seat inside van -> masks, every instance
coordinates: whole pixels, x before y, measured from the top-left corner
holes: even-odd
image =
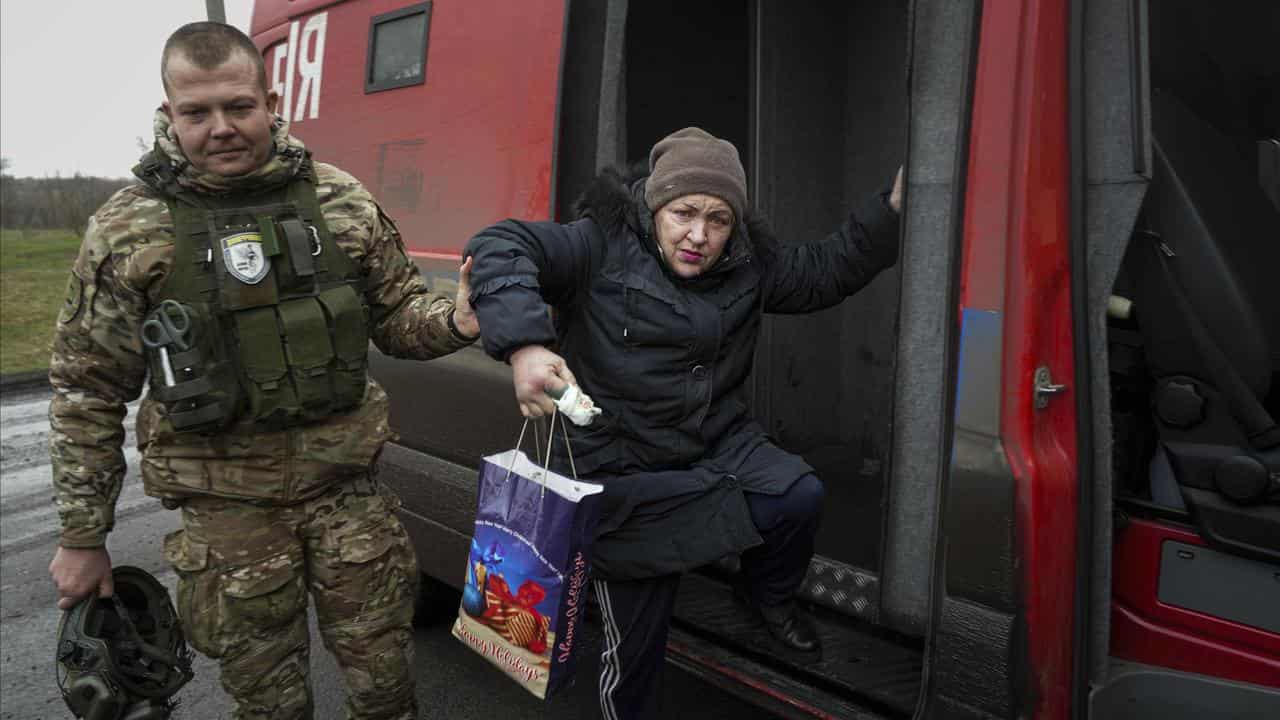
[[[1182,42],[1178,60],[1153,59],[1158,86],[1151,96],[1151,183],[1117,279],[1110,330],[1117,479],[1120,492],[1188,515],[1204,538],[1221,549],[1259,560],[1280,562],[1280,354],[1280,208],[1272,201],[1274,176],[1270,171],[1275,98],[1262,91],[1234,92],[1218,71],[1196,71],[1182,55],[1198,56],[1200,63],[1219,67],[1209,52],[1196,53]],[[1167,35],[1153,38],[1153,49],[1174,48]],[[1177,36],[1180,28],[1165,28],[1169,36]]]

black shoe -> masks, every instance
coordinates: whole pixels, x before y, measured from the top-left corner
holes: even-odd
[[[821,648],[820,639],[810,620],[803,615],[792,601],[783,605],[771,607],[760,607],[760,613],[767,629],[774,639],[790,649],[807,653],[819,652]]]

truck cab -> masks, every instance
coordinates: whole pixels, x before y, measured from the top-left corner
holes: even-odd
[[[769,216],[782,243],[819,238],[905,164],[907,184],[899,264],[840,306],[807,316],[765,316],[753,374],[753,412],[777,443],[808,460],[827,488],[817,552],[801,592],[824,638],[822,661],[808,662],[777,653],[731,602],[732,557],[685,577],[675,613],[668,660],[784,717],[1280,718],[1280,230],[1280,8],[1266,1],[1209,4],[1180,0],[639,1],[619,0],[256,0],[251,29],[292,129],[317,155],[358,176],[398,225],[408,251],[435,290],[454,292],[462,247],[475,232],[502,218],[571,221],[573,202],[601,168],[642,161],[656,139],[692,124],[735,143],[747,169],[751,205]],[[456,606],[475,509],[479,458],[511,448],[521,424],[507,367],[473,347],[424,364],[385,357],[370,347],[372,374],[390,393],[396,440],[379,457],[379,476],[401,495],[429,598]]]

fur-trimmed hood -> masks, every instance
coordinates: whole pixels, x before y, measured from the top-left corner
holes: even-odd
[[[656,253],[656,244],[648,240],[654,236],[653,216],[644,202],[644,184],[648,176],[646,163],[640,162],[624,172],[612,167],[603,170],[573,205],[573,213],[576,218],[590,217],[595,220],[607,238],[612,241],[633,235],[645,244],[647,250]],[[712,271],[720,267],[734,266],[745,261],[768,264],[776,257],[778,245],[774,233],[764,216],[748,208],[745,218],[739,220],[722,259]]]

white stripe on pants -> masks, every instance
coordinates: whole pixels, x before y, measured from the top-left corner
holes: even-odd
[[[666,643],[670,621],[680,577],[675,574],[640,580],[628,581],[597,580],[593,582],[602,617],[604,640],[601,661],[599,688],[602,717],[606,720],[635,720],[656,718],[659,711],[661,678],[664,666]]]
[[[612,696],[621,675],[621,669],[618,657],[618,650],[621,643],[620,632],[614,619],[607,584],[597,579],[594,584],[601,612],[605,638],[605,646],[602,652],[599,685],[599,695],[602,717],[606,720],[619,720]]]

